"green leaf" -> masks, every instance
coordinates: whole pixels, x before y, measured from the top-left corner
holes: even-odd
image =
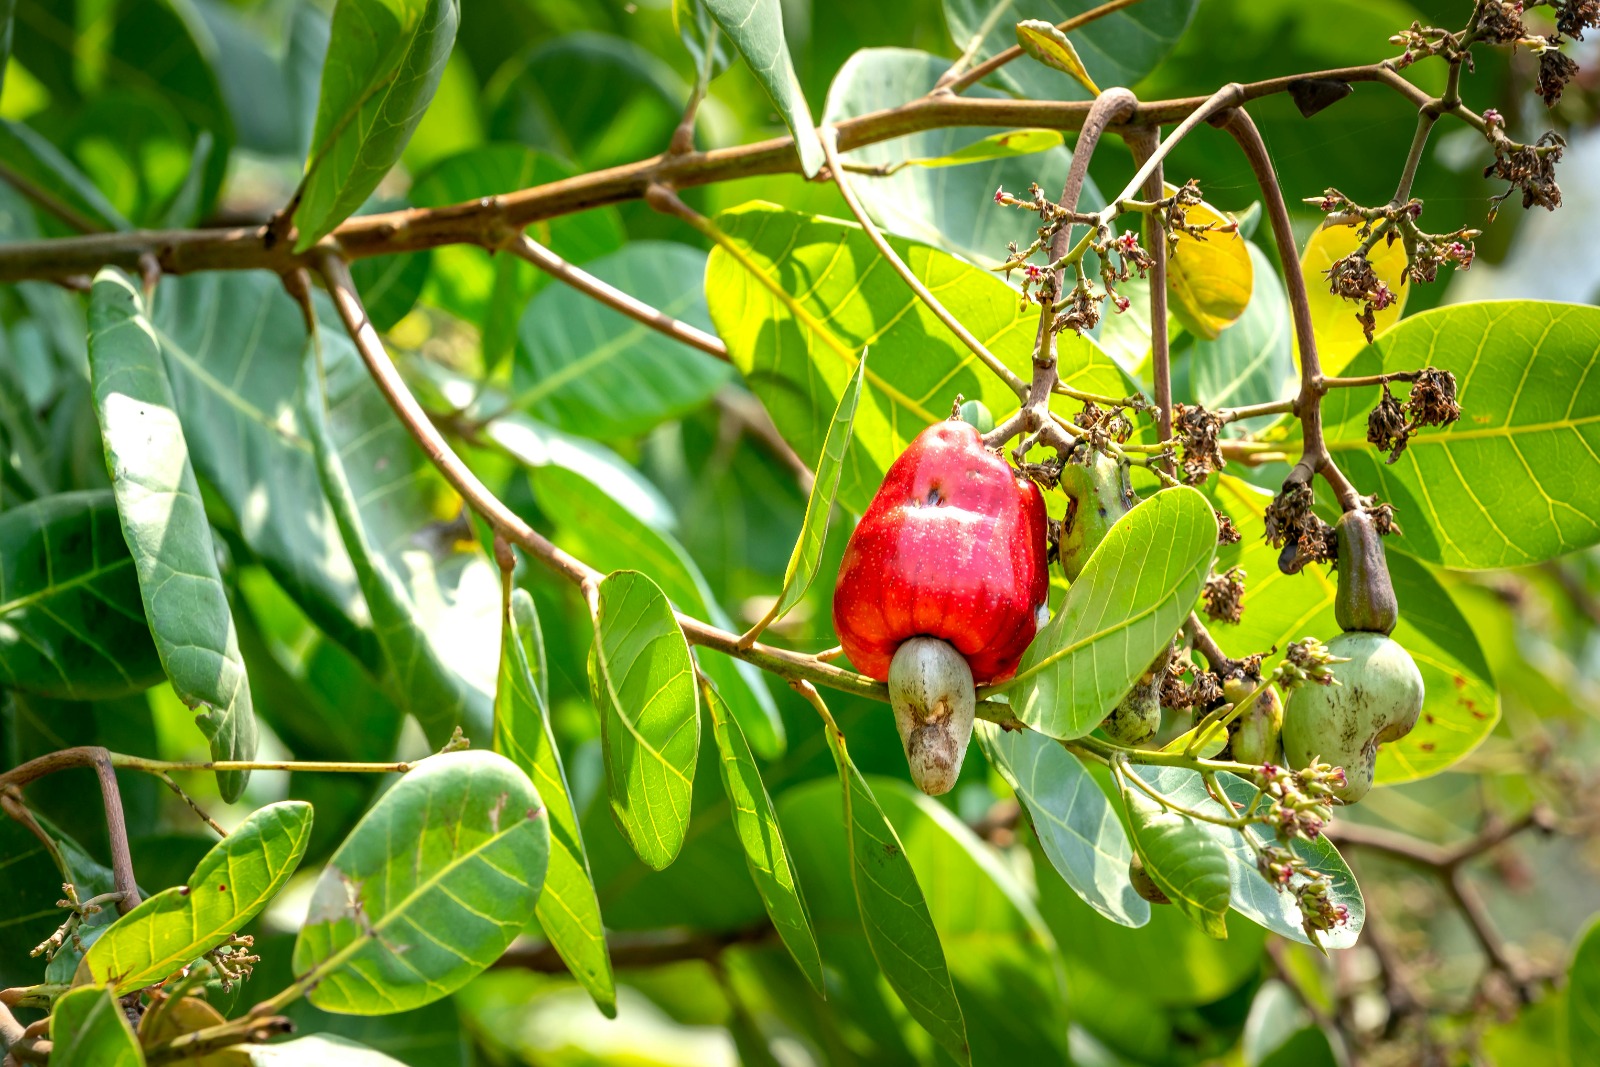
[[[105,456],[123,530],[138,576],[142,601],[156,647],[176,695],[197,712],[197,721],[217,760],[251,760],[256,752],[256,730],[250,691],[208,524],[158,343],[136,283],[120,271],[108,267],[95,277],[90,306],[89,358]],[[218,771],[219,786],[225,801],[239,798],[249,773]]]
[[[826,536],[843,467],[844,453],[848,447],[866,366],[866,352],[862,352],[850,381],[840,399],[825,438],[823,450],[817,463],[800,535],[787,565],[779,597],[764,621],[770,623],[781,618],[803,599],[817,573],[825,544]]]
[[[52,1044],[49,1061],[55,1067],[143,1067],[144,1058],[126,1017],[109,989],[95,986],[84,986],[69,991],[55,1001],[50,1018],[50,1036]]]
[[[1254,242],[1243,241],[1251,261],[1252,287],[1241,316],[1211,341],[1197,335],[1188,355],[1196,401],[1212,410],[1288,399],[1298,387],[1291,337],[1290,314],[1284,287],[1272,263]]]
[[[245,1051],[253,1067],[405,1067],[405,1063],[368,1046],[336,1035],[314,1034],[307,1036],[266,1045],[245,1044],[236,1047]]]
[[[54,931],[66,915],[55,903],[61,898],[63,881],[73,883],[81,901],[116,890],[112,871],[98,863],[72,836],[35,810],[34,818],[56,846],[53,854],[27,827],[11,818],[0,820],[0,854],[5,857],[5,877],[0,879],[0,914],[8,917],[0,923],[0,980],[11,986],[32,985],[42,980],[69,983],[83,954],[70,937],[48,965],[28,954]],[[78,931],[81,940],[88,946],[119,916],[113,906],[85,918]],[[38,783],[29,789],[30,808],[42,800]],[[123,791],[124,802],[134,809],[132,790]],[[28,712],[26,705],[12,705],[18,717]],[[93,771],[87,771],[79,786],[92,782]],[[93,815],[103,819],[99,804],[95,802]],[[0,700],[0,707],[11,719],[11,710]],[[70,774],[51,776],[70,783]],[[55,751],[63,745],[47,745],[47,751]]]
[[[1398,552],[1387,552],[1387,562],[1400,607],[1400,620],[1392,636],[1411,654],[1424,678],[1425,696],[1421,717],[1411,733],[1399,741],[1379,746],[1376,781],[1387,784],[1415,780],[1446,770],[1475,749],[1495,729],[1502,705],[1494,677],[1477,639],[1452,597],[1425,565]],[[1216,482],[1215,498],[1241,533],[1242,541],[1219,552],[1218,568],[1240,565],[1247,575],[1245,608],[1240,624],[1213,623],[1212,634],[1234,656],[1278,648],[1264,663],[1266,671],[1275,666],[1289,642],[1309,636],[1327,638],[1338,632],[1333,610],[1337,576],[1309,567],[1296,576],[1285,576],[1276,568],[1277,551],[1264,542],[1263,512],[1272,495],[1225,474]]]
[[[132,225],[106,198],[89,178],[48,140],[28,126],[19,122],[0,120],[0,158],[4,159],[7,168],[35,189],[40,196],[59,206],[93,229],[128,230]],[[5,18],[6,31],[9,35],[10,20]]]
[[[360,366],[350,357],[324,365],[320,330],[309,340],[303,363],[303,414],[322,486],[369,609],[393,697],[418,718],[433,745],[443,745],[458,724],[481,737],[488,732],[491,699],[477,681],[472,642],[479,639],[484,602],[498,585],[475,543],[469,552],[456,551],[455,537],[434,533],[441,543],[433,552],[401,550],[419,542],[419,532],[407,522],[427,510],[425,463],[409,442],[398,444],[382,435],[406,433],[374,394]],[[418,592],[428,593],[432,616],[425,618],[401,574],[408,575]],[[370,522],[359,501],[383,500]],[[358,498],[352,478],[363,474],[372,482]],[[374,403],[383,413],[362,418],[361,401]],[[336,411],[343,425],[336,441],[332,421]]]
[[[649,578],[637,571],[615,571],[600,583],[589,669],[594,702],[600,712],[607,792],[613,816],[637,855],[656,871],[666,868],[677,857],[687,831],[700,733],[699,709],[694,667],[688,646],[665,595]]]
[[[1050,737],[1069,739],[1087,734],[1126,693],[1187,618],[1210,571],[1216,547],[1217,527],[1213,509],[1199,492],[1180,486],[1160,491],[1117,521],[1072,585],[1060,610],[1025,652],[1015,678],[1003,686],[1019,719]]]
[[[1568,974],[1567,1001],[1567,1045],[1574,1064],[1581,1062],[1580,1056],[1600,1046],[1600,920],[1591,920],[1578,939]]]
[[[549,822],[539,795],[528,777],[506,758],[483,750],[435,755],[415,765],[371,809],[330,860],[319,879],[293,953],[293,972],[309,989],[308,998],[317,1008],[342,1014],[381,1015],[416,1008],[451,994],[495,961],[533,917],[549,858]]]
[[[796,75],[785,38],[782,7],[779,0],[702,0],[761,83],[792,133],[803,173],[808,178],[814,177],[823,164],[824,158],[811,113]]]
[[[945,956],[923,892],[900,839],[866,781],[851,760],[843,735],[831,724],[823,728],[843,785],[844,818],[850,854],[851,875],[862,923],[873,954],[887,980],[914,1019],[960,1063],[971,1063],[964,1015],[955,994]]]
[[[570,788],[550,724],[547,703],[543,644],[536,607],[526,590],[515,589],[505,604],[500,675],[495,707],[494,749],[517,765],[533,781],[550,812],[550,860],[536,914],[543,931],[569,969],[609,1019],[616,1016],[616,992],[599,905]]]
[[[1079,83],[1092,96],[1098,96],[1101,91],[1089,74],[1070,39],[1050,21],[1026,20],[1015,24],[1016,42],[1023,52],[1043,65],[1067,74]]]
[[[1146,871],[1177,908],[1213,938],[1226,939],[1227,931],[1224,919],[1230,900],[1229,861],[1223,848],[1200,821],[1168,810],[1133,784],[1124,784],[1121,794],[1133,843],[1144,863]]]
[[[701,690],[712,720],[714,738],[718,749],[721,777],[750,873],[768,913],[790,953],[819,996],[826,997],[823,967],[808,913],[771,798],[736,720],[714,687],[706,683]]]
[[[1366,416],[1379,398],[1378,388],[1334,389],[1323,402],[1329,449],[1358,487],[1396,506],[1404,534],[1396,546],[1429,562],[1456,568],[1498,568],[1538,562],[1600,542],[1600,376],[1592,373],[1600,348],[1600,308],[1526,301],[1452,305],[1406,319],[1355,358],[1342,373],[1357,376],[1434,366],[1455,373],[1463,416],[1452,426],[1419,430],[1393,466],[1365,442]]]
[[[0,682],[11,688],[66,699],[105,699],[140,691],[162,679],[162,667],[140,605],[137,573],[119,527],[114,497],[110,491],[84,491],[48,496],[0,513]]]
[[[1096,83],[1107,86],[1132,86],[1157,67],[1183,34],[1200,0],[1148,0],[1105,16],[1071,32],[1086,70]],[[1014,27],[1017,14],[1024,13],[1054,25],[1101,5],[1099,0],[1034,0],[1022,11],[1014,9],[1011,0],[943,0],[946,23],[959,51],[980,34],[984,39],[971,60],[975,65],[1017,44]],[[1086,99],[1093,95],[1086,89],[1062,82],[1057,72],[1030,64],[1013,62],[999,69],[993,77],[994,83],[1015,94],[1041,100]]]
[[[226,941],[229,935],[240,931],[270,903],[295,871],[311,838],[312,805],[299,801],[285,801],[260,808],[206,854],[183,886],[171,887],[147,899],[111,926],[91,948],[84,962],[95,983],[111,986],[118,995],[155,984]]]
[[[3,89],[5,73],[12,49],[13,24],[16,0],[0,0],[0,89]]]
[[[1056,131],[1011,130],[974,142],[970,128],[949,127],[921,131],[845,152],[848,162],[893,171],[885,176],[857,177],[852,186],[874,220],[887,230],[943,249],[984,267],[999,266],[1011,241],[1024,248],[1036,238],[1037,217],[993,203],[997,187],[1024,195],[1031,182],[1058,194],[1070,169],[1071,155]],[[824,122],[831,124],[910,103],[932,90],[951,63],[948,58],[903,48],[866,48],[853,53],[834,76],[824,111]],[[1081,209],[1097,208],[1104,203],[1090,178],[1080,198]],[[1006,95],[983,86],[973,86],[964,96],[991,99]],[[955,294],[944,291],[940,299],[948,301]]]
[[[982,402],[1000,418],[1016,409],[1017,399],[910,291],[893,271],[873,267],[882,260],[858,226],[753,202],[719,215],[716,223],[723,233],[707,264],[706,281],[711,317],[736,366],[772,415],[781,433],[801,455],[820,455],[837,405],[854,373],[859,352],[870,343],[872,354],[864,382],[869,402],[859,408],[840,483],[839,500],[849,511],[863,512],[891,463],[923,428],[947,417],[956,394]],[[1028,378],[1038,314],[1020,310],[1016,293],[999,278],[925,245],[890,237],[890,243],[910,268],[989,349],[1024,380]],[[1092,340],[1064,334],[1058,350],[1063,379],[1077,388],[1118,395],[1129,392],[1123,374]]]
[[[1311,942],[1303,929],[1300,910],[1291,895],[1266,882],[1257,869],[1256,854],[1239,830],[1207,823],[1196,824],[1220,844],[1228,861],[1232,909],[1262,927],[1304,945]],[[1337,949],[1355,946],[1365,921],[1365,903],[1354,876],[1336,848],[1325,837],[1313,842],[1294,840],[1289,847],[1312,868],[1331,876],[1330,900],[1349,909],[1349,921],[1319,936],[1324,948]],[[1235,817],[1238,812],[1228,812],[1212,798],[1198,772],[1179,768],[1137,767],[1131,771],[1166,797],[1188,809],[1216,817]],[[1258,793],[1254,784],[1224,772],[1217,777],[1223,792],[1235,806],[1249,804]]]
[[[215,272],[163,278],[154,306],[153,323],[196,470],[229,513],[243,542],[319,626],[373,666],[379,663],[370,617],[331,510],[322,497],[313,451],[298,403],[302,382],[284,370],[302,353],[307,338],[302,312],[277,278],[254,272]]]
[[[594,452],[563,448],[553,437],[546,462],[529,469],[529,478],[542,510],[555,521],[558,543],[601,571],[636,568],[650,575],[677,608],[723,629],[732,629],[732,622],[714,598],[705,577],[680,543],[669,532],[641,521],[659,499],[652,486],[649,497],[634,493],[623,476],[608,473]],[[766,760],[781,755],[785,746],[784,722],[758,668],[715,651],[702,649],[695,654],[699,665],[718,687],[755,751]],[[497,420],[490,434],[504,428],[505,420]]]
[[[1031,730],[1007,731],[990,722],[978,720],[975,734],[987,758],[1024,804],[1041,847],[1060,876],[1088,904],[1105,917],[1126,927],[1143,927],[1150,919],[1150,905],[1134,891],[1127,878],[1132,852],[1122,824],[1107,799],[1076,757],[1055,741]]]
[[[731,375],[723,363],[609,308],[564,284],[541,291],[522,315],[513,370],[513,406],[565,431],[603,439],[637,435],[703,405]],[[704,296],[705,256],[690,246],[665,242],[640,241],[590,264],[586,271],[672,317],[709,332]]]
[[[454,42],[459,14],[457,0],[339,0],[333,15],[331,37],[323,72],[311,151],[298,195],[293,219],[298,230],[295,250],[301,253],[320,240],[364,202],[395,163],[432,98]]]

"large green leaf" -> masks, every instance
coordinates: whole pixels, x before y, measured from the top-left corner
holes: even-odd
[[[644,494],[634,494],[626,479],[607,472],[592,454],[564,450],[548,452],[551,461],[530,467],[529,476],[542,510],[555,520],[558,543],[595,567],[605,571],[635,568],[649,574],[676,607],[721,628],[731,629],[733,624],[716,600],[698,566],[670,533],[643,520],[653,508],[653,496],[644,498],[645,508],[630,506]],[[757,667],[712,650],[697,650],[696,661],[717,686],[757,754],[768,760],[778,757],[785,747],[783,721]],[[501,419],[494,426],[503,429]]]
[[[122,1008],[108,988],[96,986],[85,986],[68,991],[55,1001],[50,1018],[50,1035],[52,1046],[48,1061],[56,1067],[143,1067],[144,1057]]]
[[[851,760],[843,735],[830,724],[823,728],[834,756],[843,788],[843,822],[846,827],[851,875],[861,920],[869,945],[884,975],[911,1015],[960,1063],[971,1063],[964,1013],[956,997],[943,948],[918,879],[902,843],[864,777]]]
[[[17,689],[65,699],[104,699],[139,691],[159,681],[163,670],[140,605],[136,570],[118,525],[115,499],[110,491],[83,491],[49,496],[0,513],[0,682]]]
[[[1188,351],[1195,401],[1213,410],[1288,399],[1297,387],[1297,375],[1290,335],[1290,313],[1283,285],[1272,263],[1254,242],[1243,241],[1253,265],[1252,289],[1242,315],[1211,341],[1198,337]]]
[[[712,720],[721,777],[750,873],[767,911],[791,955],[819,995],[826,995],[823,968],[810,920],[771,799],[738,724],[714,687],[704,684],[701,691]]]
[[[363,203],[396,161],[432,98],[454,41],[459,15],[457,0],[340,0],[334,12],[311,149],[294,216],[298,232],[296,251],[311,247]]]
[[[636,854],[655,870],[665,869],[677,856],[687,831],[700,736],[698,697],[692,656],[666,596],[647,576],[635,571],[615,571],[601,582],[589,666],[592,693],[601,718],[607,793],[613,815]]]
[[[549,859],[549,823],[540,796],[527,776],[506,758],[483,750],[434,755],[413,767],[371,809],[330,860],[319,879],[292,955],[295,974],[310,985],[309,1000],[318,1008],[343,1014],[388,1014],[418,1007],[447,996],[492,964],[533,917]]]
[[[1228,936],[1224,918],[1230,904],[1229,860],[1220,842],[1207,832],[1206,824],[1195,818],[1168,810],[1136,786],[1125,783],[1121,794],[1132,840],[1147,873],[1173,904],[1210,936],[1221,939]]]
[[[37,195],[60,207],[93,229],[126,230],[132,225],[104,196],[89,177],[84,174],[46,138],[24,123],[0,120],[0,159],[4,159],[6,168],[37,191]]]
[[[1379,400],[1377,388],[1333,390],[1323,404],[1329,449],[1359,488],[1395,505],[1404,533],[1397,546],[1427,561],[1457,568],[1496,568],[1538,562],[1600,542],[1600,375],[1592,374],[1600,349],[1600,308],[1528,301],[1450,305],[1406,319],[1350,362],[1342,374],[1356,376],[1434,366],[1455,373],[1463,417],[1450,427],[1422,429],[1393,466],[1365,441],[1367,413]]]
[[[803,173],[809,178],[816,174],[825,161],[812,117],[794,69],[785,38],[783,10],[780,0],[700,0],[710,11],[721,29],[726,33],[765,89],[792,132]]]
[[[1088,733],[1125,694],[1175,634],[1192,609],[1208,574],[1216,548],[1217,524],[1211,507],[1197,491],[1179,485],[1159,492],[1118,520],[1072,585],[1060,610],[1025,653],[1015,678],[1003,686],[1019,719],[1050,737],[1069,739]]]
[[[852,164],[901,168],[888,175],[852,175],[852,186],[875,221],[887,230],[939,247],[989,268],[1006,259],[1008,242],[1025,248],[1036,238],[1037,216],[993,203],[997,187],[1023,196],[1032,182],[1058,196],[1070,167],[1071,155],[1056,134],[1045,149],[1022,154],[1000,153],[997,137],[1034,146],[1042,143],[1035,135],[1051,131],[1015,131],[976,141],[978,131],[963,126],[927,130],[857,148],[844,156]],[[834,77],[825,106],[824,121],[829,124],[909,103],[930,91],[951,63],[947,58],[901,48],[868,48],[855,52]],[[1083,211],[1103,206],[1092,180],[1086,183],[1078,204]],[[968,97],[1003,98],[1004,93],[977,85],[963,94]]]
[[[206,854],[183,886],[171,887],[149,898],[110,927],[91,948],[84,962],[94,982],[111,986],[119,995],[157,983],[227,940],[264,909],[296,869],[311,837],[312,805],[299,801],[284,801],[258,809]]]
[[[256,752],[256,729],[249,687],[208,523],[158,342],[136,284],[125,273],[107,268],[95,277],[90,306],[89,358],[103,445],[125,539],[134,561],[145,611],[161,660],[177,696],[198,712],[197,721],[216,760],[250,760]],[[241,795],[248,773],[229,771],[217,773],[222,795],[230,801]]]
[[[1567,1005],[1567,1046],[1574,1065],[1587,1061],[1582,1058],[1600,1047],[1600,921],[1591,921],[1578,940],[1568,972]]]
[[[513,406],[568,432],[605,439],[636,435],[702,405],[732,375],[723,363],[597,302],[567,285],[549,287],[528,304],[519,328],[513,378]],[[698,249],[676,243],[641,241],[588,265],[589,273],[674,318],[709,332],[704,293],[705,257]]]
[[[863,353],[834,413],[818,460],[801,530],[785,571],[780,594],[766,618],[768,622],[779,619],[803,599],[819,568],[843,466],[844,455],[849,443],[867,360]]]
[[[243,541],[319,626],[372,665],[378,660],[367,609],[333,515],[321,494],[315,460],[298,403],[302,382],[292,371],[305,347],[304,316],[277,278],[257,272],[219,272],[164,278],[154,303],[153,321],[196,470],[232,517]]]
[[[991,764],[1011,786],[1026,809],[1043,851],[1062,878],[1095,911],[1121,925],[1138,928],[1150,920],[1150,905],[1134,891],[1127,876],[1132,853],[1124,827],[1103,793],[1076,757],[1056,741],[1032,730],[1007,731],[982,719],[976,723],[976,736]]]
[[[1424,679],[1425,699],[1421,717],[1410,735],[1379,747],[1376,780],[1380,783],[1404,782],[1439,773],[1469,754],[1492,732],[1500,716],[1500,697],[1482,648],[1455,601],[1424,564],[1393,551],[1386,556],[1400,608],[1400,620],[1392,636],[1412,655]],[[1285,576],[1276,567],[1277,551],[1264,542],[1263,512],[1272,495],[1225,474],[1218,480],[1215,497],[1241,533],[1242,541],[1219,552],[1218,567],[1240,566],[1247,574],[1245,607],[1239,624],[1212,623],[1212,633],[1233,656],[1268,653],[1267,668],[1274,666],[1290,642],[1312,636],[1326,640],[1338,632],[1333,609],[1337,577],[1311,567],[1294,576]]]
[[[500,676],[495,705],[494,750],[511,759],[533,781],[550,812],[550,860],[536,914],[543,931],[569,969],[608,1017],[616,1015],[616,992],[599,905],[570,788],[550,724],[545,691],[544,652],[539,619],[531,597],[523,590],[515,589],[506,604],[503,626]]]
[[[710,313],[734,363],[768,409],[782,434],[802,457],[821,454],[834,412],[865,346],[871,349],[863,403],[859,408],[839,490],[844,507],[863,512],[891,462],[923,428],[948,416],[956,394],[982,402],[999,418],[1016,409],[1016,397],[912,293],[886,265],[859,226],[756,202],[720,214],[716,221],[724,236],[707,261],[706,282]],[[1038,313],[1018,306],[1017,293],[997,277],[928,246],[891,237],[890,243],[910,268],[990,350],[1025,381],[1029,376]],[[1120,396],[1131,391],[1126,377],[1092,340],[1066,333],[1058,341],[1062,379],[1079,389]]]
[[[81,901],[116,890],[112,871],[92,858],[79,843],[35,809],[34,818],[56,846],[53,855],[27,827],[12,818],[0,820],[0,855],[5,856],[5,875],[0,882],[0,960],[0,980],[11,986],[29,986],[42,980],[70,982],[83,953],[70,937],[48,965],[28,954],[56,929],[66,915],[56,903],[61,897],[61,883],[72,882]],[[78,929],[79,939],[89,946],[119,915],[109,907],[85,918]],[[38,783],[29,792],[31,804],[40,800]],[[97,803],[93,815],[103,818]],[[123,800],[132,807],[128,791]],[[68,779],[67,773],[53,777]]]
[[[497,642],[481,647],[498,622],[498,581],[475,541],[462,548],[463,537],[446,517],[461,505],[452,494],[441,493],[425,459],[387,409],[345,341],[320,330],[307,344],[303,367],[303,415],[322,485],[369,609],[393,697],[418,718],[434,744],[444,744],[457,724],[481,738],[489,733]],[[322,359],[325,336],[329,359]]]
[[[1145,0],[1130,7],[1114,12],[1072,32],[1069,36],[1090,76],[1101,87],[1132,86],[1157,66],[1183,34],[1200,0]],[[1017,44],[1015,25],[1019,19],[1028,18],[1058,23],[1097,7],[1102,0],[1033,0],[1023,10],[1013,5],[1013,0],[944,0],[944,14],[958,51],[981,32],[984,40],[972,59],[974,63],[983,61]],[[1091,95],[1083,86],[1042,65],[1023,61],[1007,64],[994,75],[995,81],[1011,92],[1036,99],[1087,99]]]
[[[1198,821],[1194,824],[1217,841],[1226,853],[1233,909],[1260,926],[1289,939],[1310,944],[1301,924],[1301,912],[1291,896],[1265,881],[1257,868],[1256,854],[1239,830]],[[1348,907],[1348,921],[1319,937],[1325,948],[1348,948],[1355,945],[1365,921],[1365,903],[1354,876],[1334,846],[1324,837],[1312,842],[1296,840],[1289,846],[1312,868],[1331,877],[1330,901]],[[1185,808],[1215,817],[1235,817],[1237,812],[1228,812],[1212,798],[1198,772],[1179,768],[1137,767],[1130,770],[1155,789]],[[1250,804],[1258,790],[1246,780],[1225,773],[1217,776],[1223,791],[1236,807]],[[1252,831],[1259,841],[1270,834],[1258,827]]]
[[[0,0],[0,88],[3,88],[5,72],[11,54],[13,31],[13,23],[16,0]]]

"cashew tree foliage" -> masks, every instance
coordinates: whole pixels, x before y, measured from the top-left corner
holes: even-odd
[[[1599,5],[1593,0],[914,0],[892,4],[761,0],[0,0],[0,1051],[6,1064],[1391,1064],[1590,1064],[1600,1052],[1596,759],[1600,754],[1600,534]]]

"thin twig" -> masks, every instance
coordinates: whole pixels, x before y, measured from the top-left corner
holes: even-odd
[[[524,234],[518,236],[505,246],[508,250],[538,267],[558,280],[648,327],[723,361],[730,360],[727,348],[719,338],[692,325],[680,321],[627,293],[567,262],[548,248]]]
[[[1152,236],[1147,249],[1152,262],[1148,272],[1153,385],[1161,441],[1170,441],[1173,437],[1173,407],[1168,326],[1167,287],[1168,245],[1160,214],[1150,216]],[[1150,128],[1130,132],[1125,138],[1137,164],[1142,167],[1156,152],[1159,142],[1158,131]],[[1153,201],[1165,196],[1163,168],[1158,160],[1144,185],[1143,196]],[[1163,462],[1168,475],[1175,475],[1175,459],[1169,451]]]
[[[970,351],[1021,399],[1028,394],[1028,385],[999,359],[960,322],[916,276],[890,245],[858,200],[840,164],[837,149],[837,131],[832,125],[819,128],[820,139],[831,175],[847,205],[875,247],[916,296]]]
[[[208,814],[187,792],[183,790],[171,776],[164,771],[155,771],[155,776],[165,784],[181,799],[187,804],[190,809],[220,837],[227,838],[227,831]]]

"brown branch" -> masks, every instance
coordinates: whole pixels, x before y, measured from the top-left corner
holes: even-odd
[[[492,247],[536,221],[644,197],[652,185],[686,188],[752,176],[799,172],[791,136],[731,148],[659,156],[510,193],[437,208],[415,208],[349,218],[317,248],[296,256],[290,242],[274,237],[270,224],[217,229],[121,232],[60,239],[9,243],[0,248],[0,283],[32,279],[68,281],[88,276],[107,264],[138,271],[141,255],[154,256],[163,273],[179,274],[205,270],[266,269],[282,274],[315,264],[332,249],[351,259],[421,250],[449,244],[469,243]],[[949,127],[1035,127],[1069,131],[1080,129],[1093,103],[964,98],[944,93],[838,123],[840,152],[926,130]],[[1276,78],[1241,86],[1240,103],[1284,92],[1291,83],[1307,77],[1384,84],[1421,108],[1430,97],[1397,74],[1387,62]],[[1140,105],[1118,126],[1151,126],[1180,122],[1210,98],[1188,97]]]
[[[1153,234],[1147,250],[1152,262],[1148,272],[1153,388],[1158,415],[1159,439],[1165,442],[1173,439],[1173,409],[1168,328],[1168,296],[1167,289],[1168,245],[1160,214],[1151,216]],[[1155,154],[1159,144],[1159,132],[1153,128],[1131,132],[1124,138],[1140,168]],[[1146,200],[1161,200],[1165,195],[1163,168],[1158,160],[1142,190]],[[1168,475],[1175,475],[1175,457],[1169,452],[1163,462]]]
[[[1320,402],[1322,376],[1307,290],[1300,266],[1299,253],[1287,207],[1271,158],[1259,131],[1242,106],[1227,112],[1220,125],[1234,137],[1256,175],[1274,234],[1293,316],[1301,368],[1301,389],[1296,402],[1302,426],[1302,456],[1286,480],[1308,484],[1313,474],[1321,474],[1330,486],[1344,511],[1360,507],[1360,495],[1334,462],[1324,440]]]
[[[627,293],[567,262],[552,251],[524,234],[517,237],[506,245],[506,249],[533,264],[553,277],[605,305],[650,328],[723,361],[730,361],[728,351],[720,339],[692,325],[680,321]]]
[[[607,947],[613,966],[617,968],[657,966],[691,960],[715,960],[730,947],[759,945],[775,941],[776,931],[769,921],[730,931],[706,931],[679,929],[610,934],[607,939]],[[514,944],[492,966],[496,968],[513,968],[549,974],[565,974],[570,970],[553,947],[546,944]]]

